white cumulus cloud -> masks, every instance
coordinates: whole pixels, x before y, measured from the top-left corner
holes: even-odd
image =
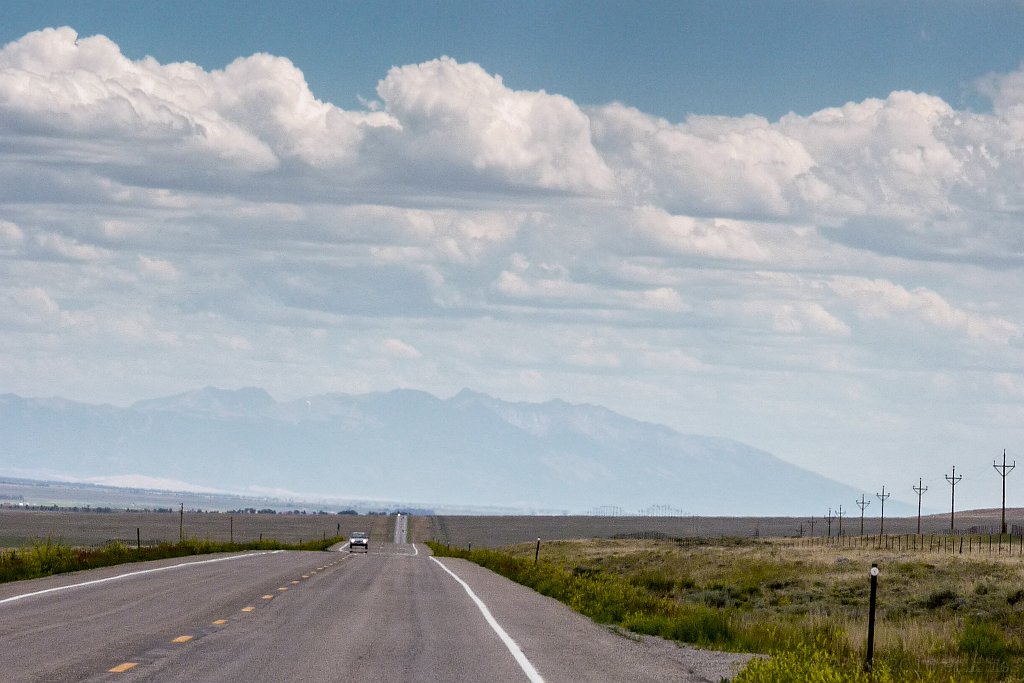
[[[490,177],[495,177],[526,186],[573,191],[603,191],[611,188],[611,173],[592,144],[589,119],[574,102],[564,97],[540,92],[512,91],[499,76],[489,74],[477,64],[462,64],[445,57],[421,64],[393,68],[377,88],[386,111],[395,117],[402,130],[402,153],[419,162],[446,163]]]
[[[968,311],[955,307],[939,294],[924,287],[909,289],[884,279],[872,279],[845,276],[833,278],[829,285],[841,297],[853,303],[859,315],[868,320],[886,320],[908,315],[935,327],[964,332],[971,338],[993,343],[1006,344],[1012,339],[1021,337],[1020,325],[1004,318]]]

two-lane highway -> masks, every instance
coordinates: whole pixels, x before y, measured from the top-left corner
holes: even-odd
[[[670,644],[639,642],[616,635],[547,598],[465,561],[431,558],[423,545],[377,542],[375,546],[369,554],[285,552],[167,561],[0,586],[0,673],[9,681],[325,681],[571,681],[718,680],[722,667],[703,675]],[[396,519],[395,537],[405,539],[403,518]]]
[[[394,538],[393,542],[396,544],[405,544],[408,539],[408,516],[400,514],[396,515],[395,524]]]

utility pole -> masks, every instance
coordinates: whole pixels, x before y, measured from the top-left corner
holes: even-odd
[[[917,534],[921,535],[921,500],[923,493],[927,491],[928,487],[923,485],[922,479],[919,477],[919,485],[911,488],[917,493],[919,502],[918,508],[917,525]]]
[[[1004,448],[1003,457],[1003,462],[1001,466],[997,464],[993,460],[993,466],[1000,475],[1002,479],[1002,500],[1001,523],[1001,534],[1007,534],[1007,528],[1005,518],[1005,483],[1007,474],[1015,468],[1015,462],[1008,466],[1006,463],[1006,452]]]
[[[842,521],[844,513],[841,504],[837,512],[839,522],[838,535],[841,539],[842,535]]]
[[[812,516],[809,521],[810,527],[810,535],[813,539],[814,533],[814,527],[816,523],[816,518]]]
[[[885,493],[885,486],[883,485],[881,493],[876,493],[876,495],[881,501],[880,533],[879,534],[880,538],[883,534],[884,530],[884,504],[886,499],[891,496],[891,493]]]
[[[832,515],[832,509],[830,508],[829,507],[827,521],[828,519],[828,536],[830,540],[831,538],[831,528],[833,516]]]
[[[951,505],[950,530],[954,532],[955,497],[955,487],[957,483],[962,480],[962,476],[955,476],[955,466],[952,467],[952,475],[945,475],[945,478],[951,486]]]
[[[861,500],[855,501],[859,508],[861,512],[860,521],[860,535],[863,536],[863,532],[864,512],[866,507],[869,506],[871,501],[865,499],[865,494],[862,493]]]

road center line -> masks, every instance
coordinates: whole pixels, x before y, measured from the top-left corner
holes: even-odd
[[[3,604],[54,592],[74,589],[128,578],[142,575],[200,565],[236,560],[283,552],[279,550],[274,550],[205,560],[181,563],[167,566],[132,572],[70,585],[56,587],[0,599],[0,604]]]
[[[468,584],[436,558],[432,556],[430,558],[462,586],[481,612],[487,622],[499,637],[513,656],[531,683],[544,683],[544,680],[526,657],[518,645],[497,622],[485,604],[472,590]]]

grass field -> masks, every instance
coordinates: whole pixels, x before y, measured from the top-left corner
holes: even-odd
[[[711,538],[730,537],[799,537],[821,537],[826,536],[828,523],[821,516],[814,518],[813,533],[810,517],[734,517],[548,516],[431,516],[430,535],[419,540],[431,540],[460,547],[473,543],[474,547],[501,547],[537,539],[554,540],[629,537],[666,537],[670,538],[693,537]],[[987,534],[1000,522],[1000,510],[959,511],[956,516],[956,529],[965,531],[973,528]],[[888,534],[914,534],[917,528],[917,517],[884,519],[884,531]],[[948,533],[950,521],[948,515],[922,516],[921,525],[922,534]],[[857,535],[860,529],[860,517],[845,517],[842,524],[843,535]],[[1007,523],[1024,524],[1024,509],[1007,509]],[[879,518],[864,518],[864,532],[869,535],[879,533],[880,523]],[[834,517],[831,528],[832,536],[838,535],[840,527],[839,520]]]
[[[98,512],[32,511],[4,508],[0,510],[0,548],[30,547],[36,541],[50,539],[74,546],[97,547],[115,541],[134,546],[139,535],[143,545],[179,542],[179,512]],[[237,514],[184,511],[183,525],[185,538],[223,542],[249,543],[263,539],[291,543],[332,537],[336,535],[347,536],[353,531],[367,531],[372,538],[390,542],[393,538],[394,516],[375,515],[365,516],[343,515]]]
[[[758,663],[737,680],[756,681],[785,680],[860,681],[865,652],[870,565],[878,562],[880,570],[875,648],[875,681],[1024,681],[1024,562],[1019,554],[970,555],[851,546],[800,544],[792,540],[744,539],[702,540],[654,540],[600,539],[543,542],[539,569],[533,569],[535,543],[517,544],[490,556],[482,550],[479,558],[527,577],[522,581],[597,619],[642,632],[671,637],[718,648],[777,654],[770,664]]]

